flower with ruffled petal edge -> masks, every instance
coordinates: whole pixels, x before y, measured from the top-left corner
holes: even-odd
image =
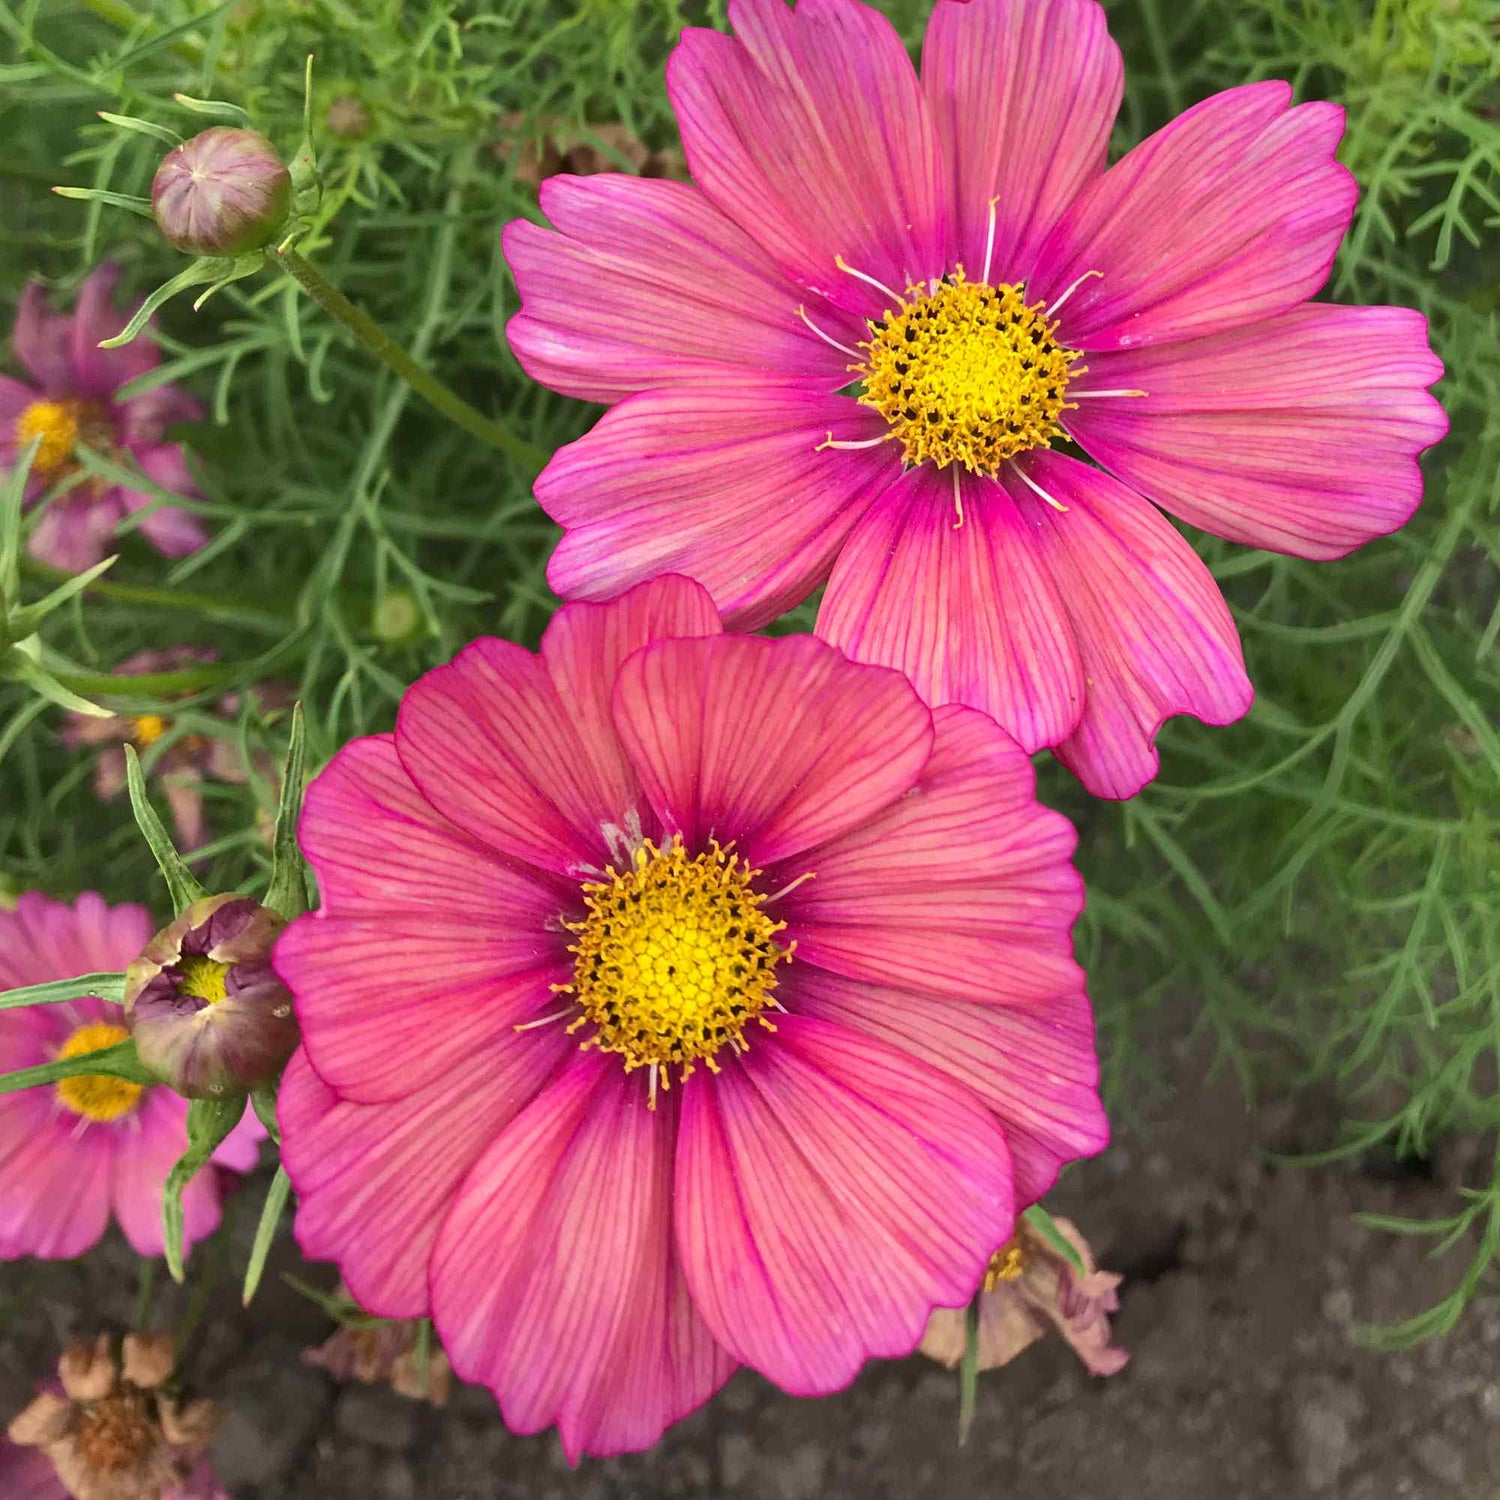
[[[1444,434],[1447,419],[1425,389],[1442,374],[1416,311],[1314,304],[1353,212],[1357,186],[1335,158],[1344,112],[1326,102],[1293,106],[1287,83],[1259,82],[1205,99],[1106,169],[1106,150],[1122,87],[1121,59],[1094,0],[936,0],[917,73],[890,22],[856,0],[730,0],[735,37],[689,28],[666,70],[694,184],[559,176],[540,190],[552,230],[516,221],[504,235],[523,305],[507,331],[523,367],[550,388],[613,407],[584,439],[560,450],[536,484],[540,504],[566,529],[548,577],[565,598],[599,598],[667,569],[698,578],[736,629],[763,625],[827,581],[816,631],[854,658],[902,669],[930,704],[966,703],[993,715],[1029,751],[1051,746],[1094,794],[1126,798],[1156,775],[1156,731],[1174,713],[1226,724],[1245,714],[1253,697],[1232,618],[1207,568],[1157,508],[1230,539],[1314,559],[1335,558],[1404,524],[1421,498],[1418,454]],[[1102,469],[1053,448],[1073,439]]]
[[[188,732],[160,751],[151,763],[151,775],[160,781],[180,848],[191,851],[200,848],[208,839],[202,784],[204,779],[243,785],[249,777],[233,743],[226,738]],[[105,802],[122,796],[127,788],[125,746],[129,742],[143,753],[173,730],[172,720],[160,714],[95,716],[68,712],[62,739],[72,748],[96,748],[94,784],[96,795]],[[113,668],[113,673],[126,676],[171,672],[218,661],[218,651],[208,647],[179,646],[136,654]],[[258,684],[251,692],[262,715],[287,706],[293,696],[284,684]],[[240,694],[232,693],[197,711],[232,722],[241,710]],[[262,777],[276,785],[279,773],[271,756],[257,751],[256,769]]]
[[[197,900],[152,939],[125,972],[124,1018],[144,1066],[175,1090],[193,1099],[246,1091],[272,1082],[297,1046],[298,1034],[289,994],[272,968],[271,951],[285,919],[252,899],[230,893]]]
[[[1109,1315],[1117,1309],[1120,1275],[1099,1270],[1087,1243],[1069,1219],[1057,1218],[1052,1223],[1079,1256],[1084,1273],[1024,1219],[1013,1237],[992,1256],[979,1296],[977,1368],[984,1371],[1006,1364],[1051,1330],[1063,1335],[1092,1375],[1106,1376],[1118,1373],[1130,1359],[1127,1351],[1112,1344]],[[965,1352],[967,1334],[965,1309],[940,1309],[934,1313],[921,1343],[921,1352],[949,1367],[959,1366]]]
[[[10,1423],[6,1437],[0,1439],[0,1491],[10,1500],[226,1500],[202,1454],[217,1429],[218,1413],[211,1401],[182,1402],[177,1395],[171,1336],[127,1334],[117,1364],[108,1334],[69,1348],[59,1360],[57,1381],[43,1388],[32,1403]]]
[[[274,961],[292,991],[304,1038],[279,1093],[284,1161],[298,1196],[296,1235],[308,1256],[335,1260],[359,1305],[384,1318],[430,1317],[457,1375],[492,1388],[511,1427],[529,1433],[555,1423],[569,1455],[643,1449],[745,1362],[796,1395],[841,1389],[870,1356],[903,1356],[917,1345],[932,1309],[968,1299],[996,1245],[1068,1161],[1105,1146],[1090,1009],[1069,933],[1083,899],[1068,821],[1037,804],[1029,759],[989,718],[958,705],[930,711],[897,672],[855,663],[811,636],[769,640],[727,635],[705,589],[669,575],[607,603],[564,606],[533,653],[483,638],[407,691],[394,734],[354,740],[310,786],[299,832],[324,904],[283,932]]]
[[[186,1149],[187,1101],[166,1087],[140,1085],[105,1076],[78,1075],[57,1083],[0,1096],[0,1257],[74,1258],[98,1241],[113,1215],[136,1252],[151,1257],[163,1254],[161,1192],[173,1165]],[[85,892],[71,906],[32,892],[22,895],[13,911],[0,911],[0,990],[126,968],[151,938],[153,923],[141,905],[110,907],[95,893]],[[121,1008],[90,995],[65,1002],[0,1010],[0,1072],[14,1071],[108,1047],[126,1039]],[[219,1225],[221,1192],[218,1173],[206,1169],[188,1185],[183,1198],[185,1243],[200,1241]],[[241,1173],[255,1167],[264,1131],[252,1112],[215,1152],[214,1162]]]
[[[102,351],[96,345],[123,329],[128,317],[111,302],[119,267],[107,263],[94,270],[80,286],[72,315],[51,312],[41,286],[29,284],[21,297],[12,334],[13,353],[34,384],[0,376],[0,469],[12,467],[17,451],[39,436],[26,491],[29,502],[75,473],[74,447],[79,441],[100,452],[127,456],[160,488],[185,497],[198,494],[181,445],[162,440],[172,424],[202,419],[203,407],[180,387],[166,383],[125,401],[116,399],[117,389],[157,367],[160,352],[145,333],[123,348]],[[203,547],[208,535],[196,517],[178,508],[160,505],[155,494],[88,478],[51,503],[31,534],[28,549],[33,557],[67,571],[80,572],[105,557],[119,522],[132,512],[147,511],[138,530],[157,551],[176,559]]]

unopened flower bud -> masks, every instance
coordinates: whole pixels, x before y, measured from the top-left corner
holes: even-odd
[[[326,113],[325,121],[328,131],[338,138],[354,141],[361,140],[369,134],[373,124],[370,114],[362,102],[357,97],[345,95],[331,100]]]
[[[193,255],[235,257],[265,246],[281,233],[287,218],[292,188],[289,171],[265,136],[247,129],[218,126],[204,131],[173,149],[163,160],[154,177],[151,196],[155,221],[173,247]]]
[[[250,898],[222,894],[195,902],[156,936],[126,972],[125,1018],[143,1064],[166,1083],[189,1098],[209,1098],[248,1090],[273,1079],[295,1050],[299,1037],[290,995],[272,967],[271,953],[284,919]]]

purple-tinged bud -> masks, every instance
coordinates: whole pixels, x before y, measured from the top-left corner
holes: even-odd
[[[259,249],[278,237],[286,222],[292,189],[290,173],[266,138],[253,130],[219,126],[204,131],[173,149],[160,164],[153,180],[151,196],[155,221],[166,239],[177,249],[196,255],[231,257]]]
[[[356,141],[364,139],[371,131],[373,122],[367,109],[357,97],[345,95],[335,98],[329,104],[325,118],[326,127],[331,134],[341,139]]]
[[[190,1098],[219,1097],[248,1090],[272,1080],[293,1053],[300,1037],[289,993],[276,974],[270,956],[284,919],[251,899],[231,894],[199,899],[154,938],[127,971],[124,998],[126,1022],[143,1063],[166,1084]]]

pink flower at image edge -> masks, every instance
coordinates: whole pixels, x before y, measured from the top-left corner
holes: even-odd
[[[162,1254],[161,1193],[168,1173],[186,1148],[186,1100],[163,1086],[142,1087],[113,1079],[83,1077],[0,1096],[0,1260],[29,1256],[63,1260],[80,1255],[99,1240],[112,1217],[139,1255]],[[96,972],[123,971],[154,934],[146,908],[136,905],[109,906],[96,894],[86,891],[71,906],[34,893],[22,894],[14,911],[0,911],[0,991]],[[126,1038],[121,1007],[83,994],[68,1002],[0,1010],[0,1071],[8,1072],[111,1045]],[[192,1180],[184,1194],[185,1241],[191,1244],[211,1233],[219,1224],[221,1192],[218,1170],[211,1166]],[[264,1129],[249,1111],[214,1155],[219,1167],[245,1173],[255,1166]]]
[[[510,1426],[528,1433],[555,1423],[570,1457],[645,1448],[745,1362],[796,1395],[844,1387],[867,1358],[909,1354],[934,1308],[966,1302],[1020,1209],[1047,1192],[1062,1164],[1106,1145],[1089,1004],[1069,934],[1083,899],[1068,821],[1037,804],[1029,759],[990,719],[959,705],[929,711],[899,673],[855,663],[811,636],[769,640],[727,635],[701,586],[666,576],[606,604],[568,604],[547,627],[538,656],[503,640],[481,639],[407,691],[394,733],[348,744],[310,786],[300,831],[324,904],[281,935],[275,963],[293,993],[303,1038],[279,1095],[284,1159],[298,1197],[296,1232],[305,1254],[336,1261],[355,1300],[382,1318],[431,1317],[456,1374],[494,1389]]]
[[[28,480],[27,499],[33,500],[72,471],[75,441],[139,466],[154,483],[175,495],[194,496],[197,492],[181,445],[164,441],[165,429],[178,422],[202,419],[202,406],[178,386],[166,383],[128,400],[116,400],[116,390],[159,365],[159,352],[146,332],[120,349],[101,350],[96,345],[123,329],[128,317],[111,301],[119,267],[106,262],[82,282],[73,314],[52,313],[43,289],[33,282],[22,293],[12,333],[12,349],[31,383],[0,375],[0,470],[13,466],[17,452],[34,436],[42,439]],[[88,478],[50,505],[30,537],[30,555],[70,573],[84,570],[107,555],[118,523],[128,514],[154,507],[138,528],[149,543],[167,557],[182,557],[202,547],[208,536],[198,519],[180,508],[160,506],[152,493]]]
[[[917,73],[889,20],[855,0],[730,0],[735,36],[688,28],[666,69],[693,183],[560,175],[541,185],[541,206],[554,228],[514,221],[503,242],[523,300],[508,337],[526,371],[555,390],[611,406],[590,434],[557,452],[535,487],[540,503],[565,529],[548,577],[564,598],[601,598],[661,571],[684,572],[708,587],[732,628],[758,628],[827,582],[816,631],[855,658],[902,669],[930,704],[965,703],[993,715],[1029,752],[1050,746],[1095,795],[1129,797],[1157,773],[1156,731],[1174,713],[1222,725],[1244,715],[1253,699],[1235,626],[1211,574],[1158,508],[1230,540],[1313,559],[1333,559],[1406,523],[1421,497],[1418,455],[1446,432],[1446,416],[1425,389],[1443,373],[1417,311],[1308,303],[1323,285],[1355,208],[1356,182],[1335,158],[1344,112],[1328,102],[1293,106],[1289,84],[1259,81],[1203,100],[1106,169],[1107,146],[1122,91],[1121,58],[1094,0],[935,0]],[[1099,468],[1051,447],[1065,437],[1087,451]]]

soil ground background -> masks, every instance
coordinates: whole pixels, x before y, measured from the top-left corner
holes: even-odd
[[[654,1496],[741,1496],[761,1500],[907,1500],[1012,1495],[1038,1500],[1490,1500],[1500,1494],[1500,1302],[1478,1300],[1451,1337],[1392,1355],[1360,1346],[1356,1325],[1392,1321],[1431,1305],[1463,1267],[1429,1261],[1426,1240],[1393,1237],[1355,1222],[1358,1211],[1423,1215],[1448,1211],[1470,1152],[1457,1141],[1420,1169],[1369,1159],[1314,1169],[1277,1165],[1276,1155],[1327,1147],[1339,1111],[1315,1092],[1246,1108],[1232,1076],[1206,1077],[1202,1057],[1183,1049],[1163,1071],[1166,1093],[1151,1115],[1122,1127],[1105,1158],[1073,1169],[1049,1203],[1079,1222],[1106,1266],[1127,1274],[1116,1334],[1134,1357],[1122,1375],[1091,1380],[1059,1342],[1047,1341],[982,1379],[970,1443],[956,1447],[956,1377],[920,1359],[871,1365],[851,1389],[825,1401],[793,1401],[746,1371],[648,1455],[567,1466],[554,1438],[508,1435],[486,1391],[460,1388],[442,1412],[379,1388],[337,1385],[297,1357],[329,1329],[322,1311],[280,1279],[287,1272],[327,1286],[330,1268],[303,1266],[288,1239],[274,1258],[253,1318],[239,1312],[227,1266],[242,1265],[266,1173],[249,1183],[221,1250],[226,1267],[188,1349],[196,1387],[225,1401],[229,1411],[215,1460],[236,1500],[642,1500]],[[17,1410],[66,1337],[129,1324],[136,1287],[133,1257],[115,1236],[77,1264],[12,1263],[0,1270],[0,1416]],[[156,1299],[163,1321],[180,1315],[190,1295],[170,1287]]]

